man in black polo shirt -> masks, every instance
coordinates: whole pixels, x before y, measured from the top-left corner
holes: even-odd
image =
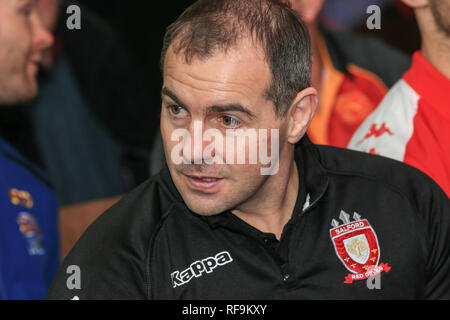
[[[200,0],[190,7],[167,30],[162,53],[163,74],[161,128],[167,165],[160,173],[134,190],[92,224],[65,260],[48,294],[49,299],[344,299],[450,298],[450,203],[443,191],[429,178],[415,169],[395,161],[342,149],[313,145],[305,134],[317,105],[317,91],[310,87],[311,53],[307,29],[295,13],[283,4],[268,0]]]

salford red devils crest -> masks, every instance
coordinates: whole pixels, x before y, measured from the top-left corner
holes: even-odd
[[[369,223],[366,219],[361,219],[361,216],[355,212],[353,216],[354,221],[350,221],[350,215],[341,210],[339,218],[343,223],[341,226],[334,218],[331,223],[334,228],[330,229],[330,234],[336,253],[346,268],[351,272],[345,279],[345,283],[352,283],[352,281],[366,279],[384,271],[388,272],[391,268],[385,263],[378,265],[380,255],[380,250],[377,237],[375,232]]]

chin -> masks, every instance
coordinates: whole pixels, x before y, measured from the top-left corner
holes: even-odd
[[[37,95],[37,91],[32,91],[34,92],[27,92],[25,93],[17,99],[17,102],[20,103],[28,103],[32,101]]]
[[[204,206],[191,205],[187,205],[190,210],[199,215],[204,216],[211,216],[216,215],[221,213],[226,210],[221,210],[217,208]]]
[[[33,100],[37,96],[38,92],[38,87],[36,81],[28,81],[27,83],[22,86],[23,90],[20,91],[23,91],[17,94],[17,99],[18,103],[27,103]]]
[[[31,102],[37,95],[37,91],[33,92],[26,91],[26,92],[22,91],[21,92],[17,92],[12,95],[5,97],[1,97],[0,102],[2,105],[11,106],[15,106],[18,104],[22,104]]]
[[[190,199],[192,200],[185,200],[185,202],[189,209],[195,213],[202,216],[211,216],[219,214],[225,211],[230,209],[230,208],[227,204],[223,203],[217,203],[217,201],[213,203],[208,203],[209,201]]]

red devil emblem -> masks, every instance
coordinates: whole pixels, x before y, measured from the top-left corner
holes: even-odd
[[[355,280],[360,280],[370,278],[383,271],[389,272],[390,268],[386,263],[378,264],[380,257],[380,250],[378,240],[374,230],[366,219],[361,219],[361,216],[355,212],[353,216],[354,221],[350,221],[350,215],[341,210],[339,218],[343,223],[341,226],[334,218],[331,223],[333,227],[330,231],[330,235],[337,255],[347,269],[351,272],[345,279],[345,283],[351,283]]]

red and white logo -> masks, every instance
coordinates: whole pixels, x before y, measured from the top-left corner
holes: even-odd
[[[394,134],[390,129],[390,128],[387,127],[385,122],[383,122],[378,129],[376,123],[373,123],[369,130],[368,134],[367,132],[363,139],[358,142],[357,145],[358,145],[362,144],[365,140],[367,140],[372,137],[378,138],[384,135],[385,133],[391,136],[395,135]]]
[[[374,276],[384,271],[388,272],[391,267],[383,263],[379,264],[380,254],[380,249],[377,237],[375,232],[367,220],[362,218],[356,211],[353,216],[354,221],[350,221],[350,215],[341,210],[339,218],[343,223],[341,226],[337,220],[333,219],[331,224],[333,227],[330,231],[330,236],[334,246],[337,255],[344,265],[350,272],[345,279],[345,283],[351,283],[356,280],[363,280]]]

